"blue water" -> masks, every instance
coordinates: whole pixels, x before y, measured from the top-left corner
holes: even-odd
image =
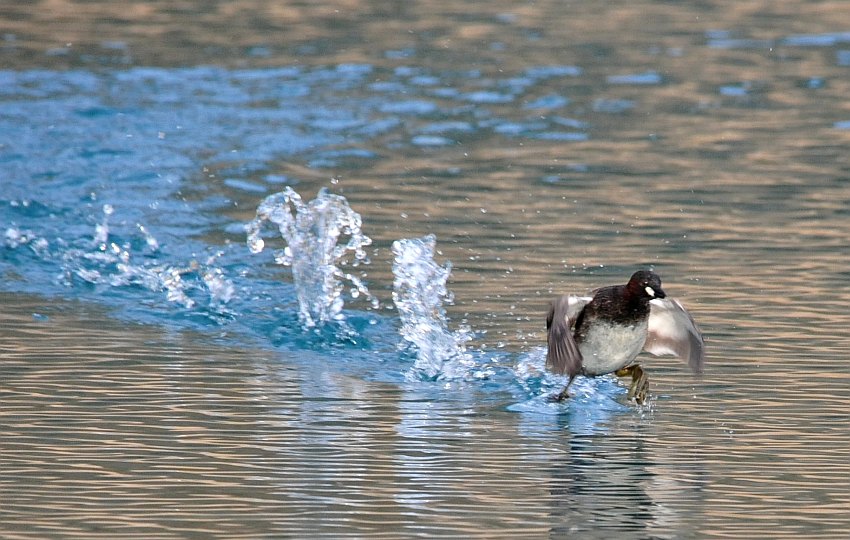
[[[197,330],[289,351],[316,351],[344,361],[341,368],[375,380],[455,380],[480,388],[488,387],[509,394],[517,410],[556,414],[565,407],[546,402],[564,380],[542,373],[542,349],[534,357],[535,372],[517,374],[515,358],[462,348],[471,329],[453,331],[445,314],[429,322],[434,333],[412,340],[390,302],[381,306],[352,287],[336,291],[347,307],[338,316],[306,321],[300,307],[298,286],[263,254],[254,256],[245,241],[247,221],[227,220],[220,211],[237,203],[227,193],[237,192],[240,201],[262,201],[262,196],[299,184],[297,179],[274,173],[274,162],[297,156],[319,169],[348,159],[371,159],[375,137],[403,137],[397,144],[423,145],[453,144],[447,137],[492,126],[493,132],[518,136],[553,138],[564,121],[514,123],[489,114],[485,105],[505,103],[551,77],[574,77],[581,71],[570,66],[537,67],[505,80],[481,82],[499,90],[455,91],[420,70],[398,69],[382,84],[375,84],[372,66],[347,65],[323,69],[228,70],[213,68],[169,69],[139,68],[116,72],[3,72],[1,129],[8,137],[0,155],[8,174],[0,207],[0,222],[6,223],[0,270],[3,290],[100,303],[128,322]],[[603,398],[590,398],[596,411],[627,411],[619,384],[588,382],[589,392],[602,391]],[[452,300],[446,291],[428,300],[420,297],[407,302],[426,312]],[[386,103],[381,96],[390,91],[412,95],[408,101]],[[529,106],[536,109],[561,106],[565,103],[550,96]],[[267,231],[268,242],[281,248],[294,243]],[[340,102],[331,96],[343,92],[360,93],[359,99]],[[425,288],[435,287],[433,275],[414,276]],[[333,294],[320,288],[305,293],[318,300]],[[437,106],[434,99],[456,101],[455,107]],[[322,266],[318,260],[305,260],[306,268]],[[300,239],[307,244],[319,242],[317,238]]]

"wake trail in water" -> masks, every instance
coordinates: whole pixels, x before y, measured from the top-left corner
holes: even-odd
[[[7,249],[15,250],[26,246],[43,263],[59,263],[58,283],[71,289],[77,283],[114,289],[139,287],[154,292],[163,292],[168,302],[190,309],[197,307],[201,298],[208,297],[206,305],[214,311],[222,309],[235,295],[235,285],[215,263],[221,252],[208,257],[202,262],[193,260],[177,264],[159,262],[160,246],[156,238],[141,224],[135,225],[142,238],[126,236],[122,239],[113,233],[109,222],[116,210],[111,204],[103,204],[101,220],[95,226],[93,236],[89,239],[44,238],[29,229],[22,229],[12,225],[7,227],[3,239]]]
[[[390,371],[410,382],[429,381],[468,383],[510,391],[519,402],[508,408],[520,412],[560,411],[545,398],[564,384],[561,378],[545,372],[542,347],[514,358],[468,347],[475,333],[468,325],[453,326],[444,308],[455,300],[447,285],[452,269],[451,262],[437,263],[436,236],[396,240],[392,245],[393,301],[399,319],[391,320],[374,312],[380,305],[365,283],[366,274],[361,267],[371,264],[366,249],[373,241],[362,232],[362,220],[343,197],[321,189],[314,200],[306,202],[289,186],[282,191],[266,197],[257,207],[255,218],[245,226],[249,251],[257,255],[267,247],[262,233],[268,224],[276,226],[277,234],[269,234],[269,241],[283,241],[283,247],[273,251],[275,263],[291,268],[293,285],[265,280],[245,269],[245,258],[236,250],[222,250],[183,260],[186,246],[179,241],[167,251],[145,226],[117,221],[115,207],[105,203],[94,223],[94,232],[69,239],[43,237],[29,229],[9,225],[0,240],[18,267],[29,271],[34,261],[49,269],[32,275],[53,275],[57,284],[70,289],[91,290],[119,301],[124,308],[150,302],[144,291],[163,294],[169,304],[183,309],[165,311],[170,321],[196,319],[219,326],[235,323],[239,330],[283,348],[331,352],[335,355],[344,350],[363,370],[378,370],[377,358],[401,363]],[[594,408],[617,407],[616,402],[597,402],[597,381],[578,381],[575,404],[592,401]],[[345,309],[345,298],[367,300],[369,313]],[[133,317],[148,319],[147,309],[130,310]],[[616,382],[601,395],[616,395]],[[285,305],[297,299],[297,315]],[[402,363],[412,357],[412,366]]]

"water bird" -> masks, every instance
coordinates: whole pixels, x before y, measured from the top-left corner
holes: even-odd
[[[660,276],[651,271],[641,270],[634,273],[625,285],[608,286],[597,289],[588,297],[564,295],[552,302],[547,317],[547,349],[546,366],[553,373],[570,376],[567,385],[554,399],[560,401],[568,397],[568,388],[578,374],[593,377],[611,373],[623,377],[632,376],[628,397],[642,404],[648,390],[648,376],[635,360],[642,349],[654,355],[673,355],[686,360],[694,373],[701,373],[704,367],[705,350],[703,337],[695,321],[679,301],[667,297],[661,286]]]

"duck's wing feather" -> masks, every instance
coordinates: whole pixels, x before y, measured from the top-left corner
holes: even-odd
[[[697,324],[680,302],[671,298],[655,299],[650,302],[651,308],[648,324],[648,335],[643,349],[654,355],[672,355],[687,361],[691,369],[696,373],[702,373],[705,360],[705,350],[703,337]]]
[[[571,327],[581,311],[592,298],[586,297],[579,297],[564,295],[552,302],[547,317],[547,328],[548,332],[547,341],[548,346],[546,362],[546,368],[557,374],[574,376],[581,371],[582,357],[572,333]]]

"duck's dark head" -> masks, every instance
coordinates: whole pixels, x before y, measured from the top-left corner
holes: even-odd
[[[661,279],[656,273],[646,270],[642,270],[634,273],[631,277],[627,285],[628,292],[638,298],[646,298],[650,299],[661,298],[665,298],[666,294],[661,287]]]

